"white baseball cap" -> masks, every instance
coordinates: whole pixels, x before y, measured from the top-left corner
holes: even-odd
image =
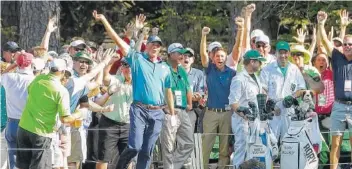
[[[263,34],[264,35],[260,35],[256,37],[255,42],[255,43],[262,42],[266,44],[270,44],[270,41],[269,37]]]
[[[259,29],[256,29],[252,31],[250,35],[250,39],[254,39],[252,38],[262,35],[264,35],[264,32],[263,31]]]
[[[57,68],[59,72],[60,71],[67,70],[67,68],[66,61],[63,59],[54,59],[50,62],[49,67],[52,68]]]
[[[211,43],[208,45],[208,52],[212,51],[213,49],[217,47],[221,48],[222,46],[220,42],[215,41]]]
[[[39,71],[44,69],[45,67],[45,63],[44,59],[40,58],[34,58],[32,61],[32,65],[34,70]]]
[[[80,46],[78,45],[82,45],[86,46],[85,42],[82,40],[74,40],[76,41],[72,41],[70,44],[70,46],[75,47]]]

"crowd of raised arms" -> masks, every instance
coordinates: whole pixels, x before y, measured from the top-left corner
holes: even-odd
[[[150,169],[156,162],[165,169],[207,169],[215,165],[218,169],[231,168],[252,168],[313,169],[326,167],[332,169],[340,167],[339,160],[345,133],[352,132],[352,35],[345,31],[350,22],[348,12],[342,8],[340,12],[340,28],[338,37],[328,36],[324,27],[328,16],[326,12],[319,10],[309,49],[304,45],[307,34],[302,28],[297,30],[296,42],[279,41],[272,45],[270,38],[259,28],[251,29],[251,16],[255,8],[255,3],[244,7],[242,15],[235,18],[236,30],[235,42],[229,55],[220,42],[207,42],[207,37],[211,32],[211,28],[203,27],[201,36],[199,55],[192,49],[177,42],[166,45],[158,35],[158,28],[145,27],[146,16],[142,14],[127,24],[125,33],[122,38],[114,30],[105,16],[94,10],[92,15],[96,22],[102,23],[108,36],[112,39],[117,47],[107,49],[83,38],[73,38],[69,45],[64,45],[60,51],[48,51],[50,35],[58,28],[55,19],[49,19],[41,45],[28,49],[23,49],[11,40],[2,46],[1,69],[1,121],[2,141],[7,140],[1,146],[1,169],[41,169],[64,168],[77,169],[81,168],[112,169]],[[204,69],[197,69],[192,66],[198,59]],[[160,49],[167,46],[167,55],[163,56]],[[346,163],[351,163],[350,156]]]

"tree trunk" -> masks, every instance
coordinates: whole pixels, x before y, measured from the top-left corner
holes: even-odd
[[[17,1],[1,1],[1,45],[5,44],[8,41],[13,41],[17,42],[18,40],[18,35],[19,15],[18,13],[19,9],[19,2]]]
[[[48,21],[50,16],[55,16],[59,22],[60,15],[60,6],[59,1],[19,1],[19,34],[20,36],[19,41],[19,45],[24,49],[28,49],[41,44],[41,41],[45,32]],[[52,34],[50,38],[49,50],[53,50],[58,51],[60,43],[59,24],[58,21],[58,29],[54,32]]]
[[[260,2],[256,3],[256,9],[252,15],[252,22],[251,27],[252,27],[251,31],[255,29],[261,29],[270,39],[271,40],[276,39],[278,24],[277,19],[278,21],[277,13],[276,15],[277,9],[277,5],[281,2],[273,2],[275,1],[270,2],[262,1],[264,2]],[[275,44],[271,44],[272,46]]]

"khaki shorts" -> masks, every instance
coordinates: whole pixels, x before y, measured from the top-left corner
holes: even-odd
[[[85,160],[87,152],[86,139],[85,131],[82,126],[80,129],[72,128],[71,131],[71,155],[67,158],[68,163],[73,162],[81,162]]]

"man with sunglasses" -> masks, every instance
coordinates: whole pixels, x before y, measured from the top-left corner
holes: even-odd
[[[80,51],[84,51],[85,50],[87,46],[84,40],[78,39],[79,40],[75,40],[70,43],[70,47],[68,48],[68,52],[72,58],[73,57],[74,57],[76,53]]]
[[[296,65],[290,63],[288,59],[290,55],[290,47],[288,43],[284,41],[279,41],[276,45],[276,54],[277,60],[269,64],[262,69],[260,73],[260,77],[264,90],[268,93],[268,98],[277,101],[283,100],[287,96],[300,96],[301,90],[306,90],[306,85],[303,77],[300,71]],[[276,114],[270,122],[270,124],[277,138],[283,137],[287,130],[289,124],[286,123],[290,121],[290,119],[287,119],[287,114],[290,109],[283,111],[282,110],[280,114]]]
[[[268,36],[264,34],[257,36],[255,40],[255,50],[257,50],[266,60],[267,61],[263,62],[262,68],[263,67],[270,63],[275,61],[276,59],[276,57],[274,55],[270,54],[271,47],[270,42],[270,40]]]
[[[322,42],[332,60],[332,66],[335,89],[335,101],[332,109],[331,120],[332,141],[331,145],[332,145],[330,153],[330,163],[332,164],[329,169],[336,169],[340,155],[340,146],[343,136],[343,132],[346,128],[346,122],[349,128],[350,136],[350,140],[352,140],[352,124],[348,121],[352,120],[350,116],[352,112],[352,35],[348,34],[343,39],[343,53],[334,48],[333,44],[329,42],[324,27],[324,25],[327,19],[327,14],[323,11],[319,11],[317,17],[318,23],[318,27],[319,35],[322,40]]]
[[[70,105],[71,113],[75,112],[78,107],[78,111],[89,113],[87,109],[96,112],[107,112],[111,111],[111,107],[101,107],[89,100],[88,96],[89,88],[89,84],[92,79],[100,72],[102,72],[103,68],[109,63],[112,57],[115,53],[113,49],[109,49],[103,54],[105,57],[102,62],[97,65],[88,73],[88,66],[93,64],[90,54],[81,51],[76,53],[73,58],[73,74],[65,86],[69,92],[70,96]],[[71,167],[77,168],[84,159],[85,157],[86,146],[85,143],[85,132],[82,126],[80,127],[71,129],[71,154],[68,158],[68,162]],[[82,118],[87,116],[85,114]]]

